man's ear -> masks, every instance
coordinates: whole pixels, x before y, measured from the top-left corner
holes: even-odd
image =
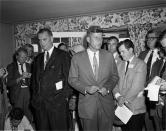
[[[88,36],[87,35],[86,39],[89,44],[90,42],[90,37]]]
[[[130,53],[133,53],[133,51],[134,53],[133,48],[131,48],[129,49]]]

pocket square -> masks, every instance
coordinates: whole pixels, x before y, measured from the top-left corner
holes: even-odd
[[[57,91],[58,90],[59,90],[63,88],[63,82],[62,81],[58,81],[60,82],[55,83]]]

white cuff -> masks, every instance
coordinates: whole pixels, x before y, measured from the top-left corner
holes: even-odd
[[[115,96],[116,99],[120,96],[122,95],[120,93],[116,93]]]

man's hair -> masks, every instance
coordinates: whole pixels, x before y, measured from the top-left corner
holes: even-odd
[[[100,26],[90,26],[87,31],[87,35],[90,35],[92,33],[103,33],[103,31]]]
[[[50,29],[46,28],[43,28],[39,30],[37,34],[37,36],[42,33],[47,32],[49,36],[53,36],[53,35]]]
[[[67,45],[65,43],[61,42],[58,46],[59,49],[61,46],[65,46],[67,49]]]
[[[134,52],[134,45],[132,41],[128,39],[125,40],[120,42],[118,47],[121,47],[119,46],[124,45],[127,50],[128,48],[128,51],[131,47],[132,48]]]
[[[15,108],[14,108],[10,111],[9,116],[13,121],[13,119],[16,120],[22,120],[22,119],[24,115],[24,113],[22,109],[17,107]]]
[[[118,43],[119,41],[119,39],[115,36],[110,36],[108,39],[108,41],[115,39]]]
[[[28,54],[27,50],[23,47],[21,47],[18,49],[17,50],[15,53],[16,56],[18,56],[20,52],[25,52],[23,53]]]
[[[28,48],[27,47],[34,49],[33,48],[32,44],[27,44],[23,45],[24,48]]]
[[[148,36],[150,34],[155,33],[155,35],[157,39],[154,47],[156,48],[160,47],[159,41],[159,37],[160,31],[156,29],[152,29],[148,31],[145,37],[145,48],[148,49],[149,49],[148,44],[147,46]]]
[[[164,30],[163,30],[159,36],[159,41],[161,41],[164,37],[165,35],[166,37],[166,29]]]

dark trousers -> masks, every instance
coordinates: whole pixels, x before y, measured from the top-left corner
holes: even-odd
[[[110,118],[107,116],[106,115],[102,108],[98,109],[97,109],[96,113],[92,119],[87,119],[81,118],[81,122],[83,130],[84,131],[112,131],[113,118]]]
[[[31,123],[33,118],[31,111],[29,107],[30,99],[30,93],[29,88],[22,88],[20,91],[18,98],[18,100],[14,103],[14,107],[18,107],[23,109],[25,115],[29,120]]]
[[[68,113],[66,109],[66,107],[57,109],[55,110],[51,109],[51,110],[44,107],[43,106],[40,110],[36,110],[35,116],[37,117],[35,118],[36,124],[36,129],[39,130],[46,130],[44,131],[48,130],[61,131],[67,131],[68,129]]]
[[[160,131],[162,128],[162,116],[161,112],[162,114],[162,110],[159,110],[160,107],[158,106],[156,106],[156,109],[151,110],[150,114],[149,112],[146,113],[145,118],[145,125],[146,131]],[[159,114],[160,112],[161,116],[161,117],[160,119]]]
[[[164,105],[162,111],[162,126],[163,130],[166,130],[166,93],[163,100],[164,100]]]
[[[134,115],[132,116],[126,125],[121,126],[122,131],[142,131],[143,126],[144,122],[145,115],[143,112],[142,114]]]

